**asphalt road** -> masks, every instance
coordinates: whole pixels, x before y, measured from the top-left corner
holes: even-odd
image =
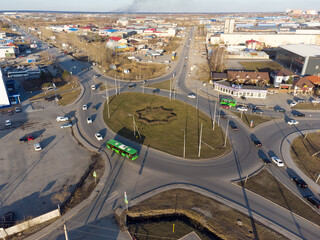
[[[105,149],[112,166],[109,178],[105,183],[105,188],[95,200],[77,214],[67,221],[70,239],[92,239],[93,235],[97,239],[104,239],[107,235],[111,239],[119,238],[119,232],[111,219],[112,210],[120,205],[124,206],[122,191],[127,191],[129,201],[159,187],[179,183],[189,184],[201,188],[218,195],[248,209],[248,214],[261,216],[286,230],[301,239],[318,239],[320,232],[319,227],[272,203],[235,185],[231,184],[230,180],[242,178],[260,168],[263,164],[258,157],[258,149],[251,142],[250,138],[252,133],[263,142],[262,150],[270,156],[275,154],[281,158],[280,146],[282,139],[289,133],[304,128],[310,128],[310,120],[301,120],[301,124],[296,127],[289,126],[283,121],[278,120],[254,130],[249,130],[235,118],[234,120],[239,128],[238,132],[229,131],[229,137],[234,149],[229,154],[219,159],[194,161],[177,158],[150,148],[146,146],[139,146],[125,139],[121,140],[126,144],[140,149],[139,158],[135,161],[129,161],[118,156]],[[115,134],[106,127],[101,116],[102,104],[98,110],[93,110],[91,106],[86,112],[81,109],[83,104],[98,105],[105,101],[104,94],[91,90],[90,86],[95,83],[93,75],[97,73],[93,70],[82,71],[83,63],[68,60],[69,57],[62,56],[61,63],[65,69],[69,69],[73,66],[77,67],[72,71],[78,76],[85,89],[82,97],[78,104],[75,116],[78,120],[80,131],[88,140],[96,145],[100,143],[94,137],[94,133],[99,132],[103,134],[104,140],[114,138]],[[185,95],[191,91],[185,86],[186,73],[184,66],[189,43],[187,42],[181,54],[180,60],[170,74],[175,73],[180,90],[175,99],[200,107],[198,108],[212,117],[214,102],[200,96],[196,99],[190,99]],[[272,173],[297,193],[301,195],[294,183],[290,182],[288,171],[285,167],[281,169],[273,165],[269,167]],[[61,229],[56,229],[44,238],[47,239],[64,239]],[[129,83],[120,81],[121,91],[127,90]],[[114,84],[114,79],[101,77],[102,82],[106,81],[110,85]],[[85,119],[89,116],[93,116],[94,120],[92,124],[87,124]],[[149,82],[156,82],[167,80],[168,75]],[[144,91],[139,83],[133,91]],[[220,123],[225,130],[227,121],[221,119]],[[160,90],[159,95],[168,96],[168,92]],[[109,97],[114,94],[116,90],[108,90]],[[144,89],[147,95],[152,89]],[[313,123],[312,127],[320,127],[317,123]]]

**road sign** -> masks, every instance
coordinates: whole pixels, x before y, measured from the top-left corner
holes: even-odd
[[[253,125],[253,121],[251,121],[250,126],[252,129]]]
[[[97,176],[96,172],[94,170],[93,175],[93,177],[96,178]]]
[[[126,204],[128,204],[127,195],[125,191],[124,192],[124,200]]]

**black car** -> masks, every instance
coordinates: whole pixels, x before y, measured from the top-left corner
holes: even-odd
[[[232,130],[237,131],[238,129],[236,125],[233,121],[230,121],[229,124]]]
[[[292,114],[295,116],[302,117],[306,117],[304,116],[306,115],[300,112],[297,112]]]
[[[308,186],[305,181],[298,177],[291,177],[291,180],[295,182],[299,187],[303,188],[307,188]]]
[[[315,197],[316,196],[311,195],[307,195],[305,196],[304,196],[307,200],[318,208],[320,208],[320,200]]]
[[[28,142],[28,141],[27,137],[21,137],[20,139],[19,137],[19,142],[22,143]]]
[[[252,113],[257,114],[258,114],[262,115],[263,113],[264,112],[260,109],[256,108],[254,109],[252,109]]]
[[[261,147],[262,145],[262,143],[257,139],[253,139],[252,141],[257,147]]]
[[[134,89],[136,86],[136,84],[132,84],[127,87],[130,89]]]
[[[266,156],[265,155],[261,155],[260,158],[264,163],[268,165],[272,163],[270,159]]]
[[[222,111],[220,111],[220,117],[224,119],[228,118],[227,117],[227,115]]]
[[[161,90],[157,88],[157,89],[152,90],[153,95],[154,94],[158,94],[160,91]]]

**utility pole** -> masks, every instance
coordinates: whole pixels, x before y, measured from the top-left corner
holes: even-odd
[[[105,80],[106,90],[106,96],[107,104],[108,118],[110,118],[109,102],[108,89],[107,80],[106,82]]]
[[[66,225],[65,223],[64,226],[65,239],[68,240],[68,235]]]
[[[203,124],[201,123],[200,137],[199,142],[199,146],[198,157],[200,157],[201,151],[202,136],[202,130]]]
[[[215,127],[216,115],[217,102],[215,102],[214,114],[213,125],[213,131]]]
[[[170,86],[169,93],[170,97],[170,101],[171,101],[171,97],[172,93],[171,94],[172,89],[171,82],[171,77],[169,80]]]
[[[115,90],[117,96],[117,76],[115,74]]]
[[[230,118],[230,117],[229,115],[228,119],[226,131],[225,142],[224,143],[224,147],[226,147],[227,139],[228,134],[228,130]]]
[[[221,115],[220,117],[221,113],[221,109],[219,109],[218,114],[218,122],[217,123],[219,127],[220,125],[219,126],[220,120]]]
[[[134,115],[132,114],[128,114],[128,116],[132,116],[133,118],[133,124],[134,136],[136,136],[135,131],[135,122]]]
[[[180,130],[184,132],[184,143],[183,154],[183,158],[185,158],[185,151],[186,147],[185,149],[186,145],[186,139],[185,130],[182,129]]]

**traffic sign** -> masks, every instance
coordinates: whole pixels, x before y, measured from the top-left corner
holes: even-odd
[[[97,176],[96,172],[94,170],[93,175],[93,177],[96,178]]]

